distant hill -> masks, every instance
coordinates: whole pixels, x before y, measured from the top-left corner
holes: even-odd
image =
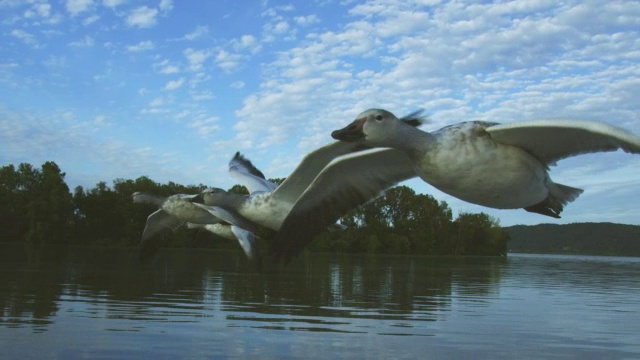
[[[640,256],[640,226],[609,223],[575,223],[563,225],[552,224],[528,225],[519,225],[502,228],[512,237],[507,246],[510,252],[562,254],[615,255],[624,256]]]

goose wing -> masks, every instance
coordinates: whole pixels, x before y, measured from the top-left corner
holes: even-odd
[[[562,120],[536,120],[494,125],[486,128],[492,139],[500,143],[521,147],[548,165],[555,165],[556,161],[572,156],[588,153],[612,151],[620,149],[630,153],[640,153],[640,138],[625,130],[606,123],[594,121]]]
[[[168,213],[161,209],[159,209],[147,217],[147,221],[143,232],[141,241],[143,243],[147,241],[154,236],[159,232],[164,229],[168,228],[174,230],[178,228],[183,222],[177,217]]]
[[[334,223],[352,209],[376,197],[383,191],[399,182],[417,176],[413,163],[405,153],[394,149],[383,148],[364,151],[343,156],[330,163],[317,177],[301,196],[285,219],[281,226],[274,243],[274,249],[276,256],[282,258],[286,262],[301,251],[318,233]]]
[[[249,231],[234,225],[232,225],[231,228],[232,233],[234,234],[239,244],[248,258],[253,260],[255,253],[254,246],[255,238],[255,234]]]
[[[163,243],[160,239],[152,240],[159,232],[167,228],[174,230],[180,226],[183,222],[178,218],[168,213],[161,209],[160,209],[148,216],[148,217],[137,252],[138,261],[145,262],[154,256]]]
[[[277,184],[267,180],[262,172],[255,167],[248,159],[238,152],[236,153],[229,163],[229,174],[247,188],[250,194],[257,192],[265,192],[274,190],[277,186]]]
[[[296,168],[272,194],[272,198],[294,204],[307,188],[324,168],[333,160],[338,157],[349,153],[358,149],[359,145],[346,142],[336,141],[319,148],[307,154]]]

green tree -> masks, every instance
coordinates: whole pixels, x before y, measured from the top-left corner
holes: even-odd
[[[27,224],[25,213],[25,206],[24,193],[20,188],[20,183],[19,174],[13,165],[0,167],[0,241],[15,241],[22,238],[27,229]]]
[[[505,255],[507,248],[507,242],[510,236],[500,228],[498,220],[484,213],[461,213],[455,221],[454,226],[456,232],[454,252],[455,255]]]
[[[69,239],[73,208],[72,198],[67,185],[64,180],[65,175],[55,162],[45,162],[41,167],[41,171],[34,170],[30,165],[22,167],[25,183],[30,187],[28,199],[26,205],[26,214],[29,220],[28,229],[25,236],[26,247],[29,253],[36,254],[46,245],[59,245],[67,243]]]

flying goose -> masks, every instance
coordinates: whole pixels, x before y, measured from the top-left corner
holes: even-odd
[[[604,123],[592,121],[558,121],[542,120],[502,124],[477,121],[465,122],[445,127],[432,133],[422,131],[413,126],[408,126],[386,110],[370,109],[358,115],[357,119],[345,128],[333,132],[331,137],[344,142],[369,147],[393,148],[401,152],[410,160],[413,174],[446,193],[469,202],[499,209],[523,208],[528,211],[558,218],[564,206],[578,197],[583,190],[552,182],[547,167],[564,158],[585,153],[612,151],[619,149],[632,153],[640,153],[640,138],[624,130]],[[328,224],[332,223],[354,208],[376,197],[372,192],[361,192],[360,186],[367,183],[388,184],[398,179],[393,169],[387,168],[385,172],[372,168],[360,174],[361,180],[342,187],[339,193],[324,192],[322,197],[301,198],[291,210],[281,226],[276,239],[278,255],[287,261]]]
[[[526,121],[504,124],[479,121],[464,122],[448,126],[434,132],[425,132],[403,124],[389,111],[378,109],[370,109],[360,114],[354,122],[342,129],[333,132],[332,137],[342,141],[361,144],[368,147],[391,147],[402,151],[410,157],[420,178],[446,193],[468,202],[498,209],[523,209],[559,219],[564,206],[578,197],[584,190],[552,182],[548,172],[548,167],[565,158],[587,153],[621,150],[632,153],[640,153],[640,138],[624,130],[602,122],[593,121],[549,120]]]
[[[220,189],[209,189],[201,194],[202,207],[211,211],[218,217],[230,223],[249,222],[277,231],[293,207],[302,202],[330,201],[331,213],[340,213],[341,205],[349,198],[350,202],[364,201],[377,195],[382,191],[396,183],[416,176],[409,158],[400,151],[392,149],[366,149],[358,144],[336,141],[307,154],[290,176],[273,191],[252,194],[248,197],[229,193]],[[302,237],[294,244],[275,242],[273,248],[277,254],[293,251],[289,249],[292,245],[296,252],[303,248],[310,239]],[[400,121],[410,126],[418,126],[421,122],[421,110],[403,117]],[[376,173],[387,175],[372,182],[365,174]],[[319,231],[327,227],[331,228],[336,224],[334,220],[313,231]],[[237,175],[253,181],[251,174],[238,172]],[[236,154],[230,165],[236,164],[240,155]],[[312,223],[308,230],[313,229],[317,223]],[[241,183],[249,183],[238,177]],[[350,191],[356,186],[358,191]],[[286,245],[287,251],[280,245]]]

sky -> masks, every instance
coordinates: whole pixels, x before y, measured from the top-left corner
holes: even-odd
[[[227,174],[227,162],[239,150],[270,178],[286,177],[306,153],[331,141],[330,132],[349,124],[362,110],[383,107],[399,116],[422,108],[431,120],[421,128],[426,131],[468,120],[511,122],[539,119],[602,120],[640,135],[640,1],[577,1],[533,0],[529,1],[343,0],[291,1],[275,0],[198,0],[0,0],[0,166],[25,162],[38,167],[46,161],[55,161],[65,173],[68,187],[93,188],[98,182],[147,176],[156,182],[229,188],[236,182]],[[585,155],[561,161],[549,171],[554,181],[586,190],[577,200],[565,207],[562,219],[557,220],[521,210],[496,210],[469,204],[447,195],[415,178],[403,184],[448,203],[454,214],[483,211],[499,220],[502,225],[609,221],[640,225],[640,156],[618,152]]]

